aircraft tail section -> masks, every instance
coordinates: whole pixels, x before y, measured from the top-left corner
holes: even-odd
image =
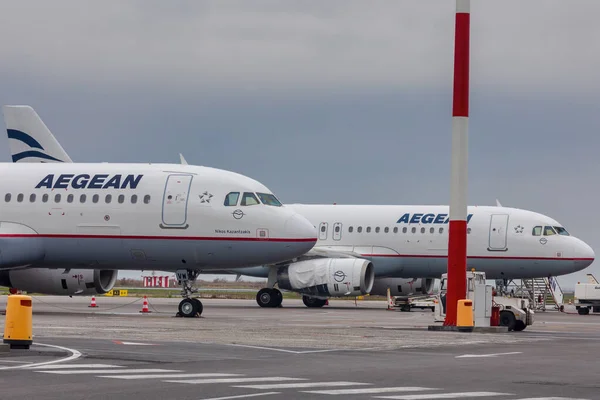
[[[31,162],[29,163],[41,162],[45,163],[52,162],[73,162],[63,148],[32,107],[23,105],[19,106],[13,105],[11,106],[3,106],[3,112],[9,140],[9,146],[13,162]]]

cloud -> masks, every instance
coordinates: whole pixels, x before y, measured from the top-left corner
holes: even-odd
[[[107,84],[169,86],[184,90],[246,90],[250,89],[287,90],[381,87],[438,87],[451,85],[454,30],[454,2],[386,1],[368,2],[349,0],[276,2],[272,1],[184,1],[167,3],[158,1],[88,2],[58,0],[51,2],[28,0],[1,4],[0,9],[0,35],[5,38],[0,45],[4,65],[2,69],[48,80],[103,87]],[[471,52],[473,85],[545,89],[549,86],[561,91],[599,87],[596,71],[600,68],[600,25],[595,22],[600,6],[597,1],[539,1],[472,2],[472,39]]]

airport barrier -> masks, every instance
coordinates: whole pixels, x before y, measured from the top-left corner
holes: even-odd
[[[22,295],[10,295],[7,299],[5,322],[5,326],[3,342],[10,345],[10,348],[23,349],[28,349],[32,343],[32,300],[30,296]]]
[[[458,301],[457,316],[457,326],[460,331],[472,331],[474,326],[473,313],[473,304],[472,300],[466,299],[462,299]]]
[[[128,290],[126,289],[114,289],[104,294],[106,296],[113,297],[127,297],[128,295]]]

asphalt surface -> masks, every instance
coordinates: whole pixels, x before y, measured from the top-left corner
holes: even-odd
[[[600,354],[600,317],[555,312],[537,313],[535,324],[524,331],[501,334],[483,334],[448,332],[428,332],[425,328],[433,322],[433,313],[388,311],[382,302],[333,301],[322,309],[307,309],[301,302],[286,300],[282,309],[261,309],[253,301],[233,300],[207,300],[202,318],[187,319],[174,317],[178,299],[150,299],[150,314],[141,314],[142,299],[96,297],[98,308],[89,308],[90,298],[45,297],[34,297],[34,344],[30,350],[11,351],[9,355],[0,356],[0,376],[3,398],[68,399],[233,399],[256,398],[279,399],[364,399],[383,398],[406,399],[470,398],[499,399],[600,399],[597,358]],[[4,308],[6,298],[1,298],[0,309]]]

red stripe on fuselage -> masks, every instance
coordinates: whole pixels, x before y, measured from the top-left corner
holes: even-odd
[[[78,234],[0,234],[0,238],[42,238],[91,239],[121,239],[144,240],[172,240],[217,241],[254,241],[287,242],[316,242],[318,238],[265,238],[243,237],[206,237],[184,236],[153,236],[131,235],[100,235]]]
[[[578,261],[593,261],[595,258],[580,258],[558,257],[544,257],[522,256],[467,256],[468,258],[477,259],[503,259],[526,260],[555,260]],[[409,254],[361,254],[361,256],[366,257],[370,257],[374,258],[378,257],[387,258],[442,258],[444,259],[448,257],[445,255],[431,255]]]

